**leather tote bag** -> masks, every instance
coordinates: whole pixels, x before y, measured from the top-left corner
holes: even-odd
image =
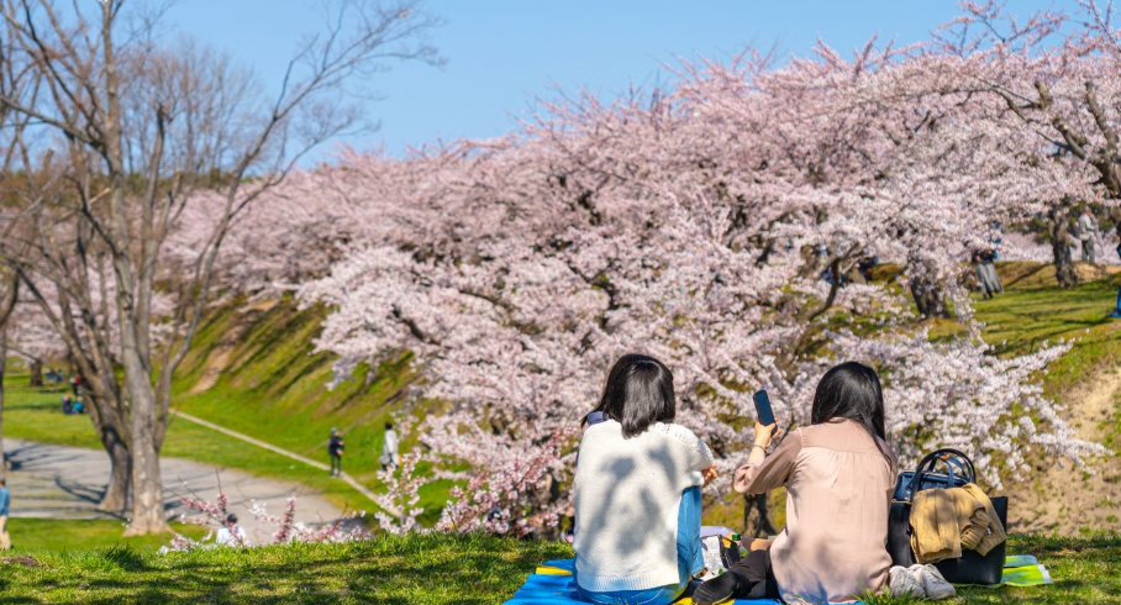
[[[963,452],[945,447],[925,456],[913,472],[904,472],[899,476],[889,512],[888,549],[894,565],[909,566],[915,563],[911,545],[911,495],[923,489],[959,487],[976,481],[976,473],[971,460]],[[957,584],[971,584],[994,585],[1000,583],[1006,551],[1006,542],[1002,542],[985,556],[971,550],[963,550],[963,556],[957,559],[948,559],[935,564],[947,581]],[[1007,527],[1007,497],[996,497],[990,499],[1003,527]],[[940,461],[947,467],[943,473],[935,469]]]

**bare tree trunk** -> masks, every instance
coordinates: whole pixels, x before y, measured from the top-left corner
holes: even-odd
[[[100,428],[101,441],[110,459],[110,472],[109,481],[101,500],[98,505],[98,510],[116,513],[126,511],[129,506],[129,489],[131,481],[131,458],[128,448],[117,432],[109,428]]]
[[[43,374],[43,361],[35,359],[29,362],[30,382],[30,387],[41,387],[44,385]]]
[[[159,461],[159,442],[156,429],[156,396],[150,380],[150,373],[146,371],[136,346],[136,341],[132,334],[122,335],[126,383],[129,391],[132,410],[131,473],[131,519],[124,535],[138,535],[167,532],[171,529],[167,523],[164,512]]]
[[[758,494],[754,495],[744,494],[743,532],[744,536],[750,535],[756,538],[766,538],[778,533],[770,518],[767,494]]]
[[[951,316],[943,293],[937,284],[923,278],[916,278],[911,280],[910,289],[918,311],[925,318],[932,318],[936,317],[947,318]]]
[[[1060,287],[1067,288],[1075,286],[1080,282],[1074,268],[1070,244],[1071,237],[1068,217],[1065,209],[1053,208],[1048,214],[1048,234],[1052,246],[1053,260],[1056,270],[1056,277]]]

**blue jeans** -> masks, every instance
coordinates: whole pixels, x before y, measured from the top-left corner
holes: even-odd
[[[584,600],[601,605],[668,605],[674,602],[684,591],[692,577],[704,568],[702,543],[700,539],[701,517],[701,487],[690,487],[683,492],[679,512],[677,536],[677,555],[679,574],[679,583],[642,590],[597,592],[587,591],[577,586],[580,595]]]

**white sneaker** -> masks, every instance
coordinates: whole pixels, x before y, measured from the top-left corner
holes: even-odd
[[[947,581],[945,579],[935,566],[930,564],[924,565],[915,564],[909,569],[920,581],[927,598],[931,600],[940,600],[954,597],[956,593],[954,586]]]
[[[925,597],[925,592],[921,578],[913,571],[913,568],[907,568],[900,566],[892,566],[889,571],[889,588],[893,596],[904,596]]]

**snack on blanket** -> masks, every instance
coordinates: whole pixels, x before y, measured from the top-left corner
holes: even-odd
[[[698,579],[706,580],[716,577],[722,574],[735,563],[742,559],[743,555],[740,544],[740,536],[736,533],[729,533],[720,535],[714,535],[702,538],[703,553],[705,569]]]

